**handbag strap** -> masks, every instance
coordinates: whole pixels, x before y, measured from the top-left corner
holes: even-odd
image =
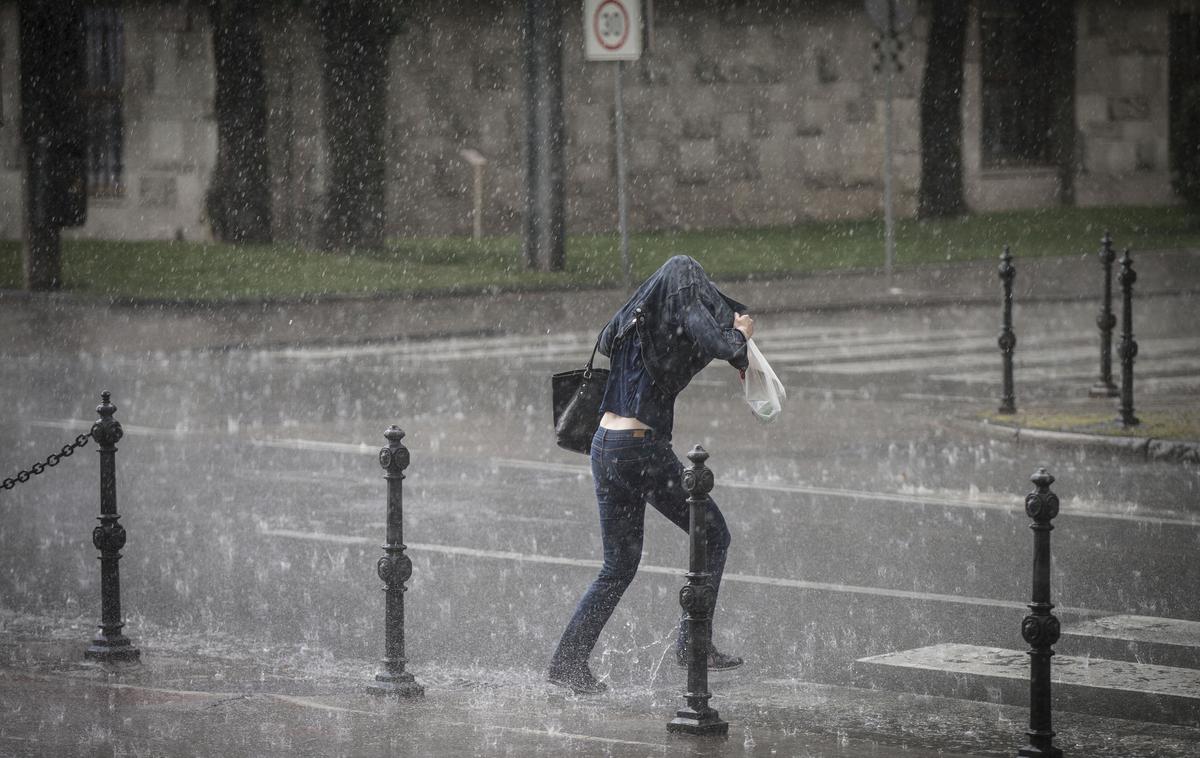
[[[603,331],[598,336],[592,352],[586,365],[583,377],[586,379],[590,379],[592,372],[594,360]]]

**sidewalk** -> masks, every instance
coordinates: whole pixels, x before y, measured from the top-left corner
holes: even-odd
[[[50,348],[88,352],[159,351],[424,339],[454,335],[535,334],[596,331],[627,296],[622,289],[591,290],[485,294],[440,297],[338,298],[301,302],[262,301],[219,305],[173,305],[161,303],[118,305],[64,293],[30,295],[22,292],[0,291],[0,342],[6,353],[24,354]],[[755,315],[783,312],[904,308],[962,304],[996,304],[998,319],[1001,296],[996,260],[898,269],[890,280],[880,270],[828,272],[807,276],[723,282],[722,287],[750,306]],[[1101,269],[1094,255],[1021,260],[1018,252],[1014,297],[1017,303],[1099,299]],[[1200,293],[1200,250],[1136,254],[1135,268],[1138,274],[1135,296],[1140,298],[1169,293]]]
[[[1024,708],[789,681],[744,682],[732,674],[712,677],[713,704],[731,725],[728,739],[704,739],[669,735],[664,727],[682,702],[683,674],[672,689],[612,691],[596,698],[575,697],[540,681],[536,672],[441,672],[412,668],[427,692],[423,699],[391,701],[362,693],[374,664],[362,661],[323,661],[316,669],[257,663],[250,658],[228,660],[170,648],[152,639],[134,639],[142,650],[143,664],[107,667],[82,661],[83,642],[31,638],[0,631],[0,705],[7,717],[0,724],[0,754],[18,756],[131,755],[177,756],[382,755],[445,758],[455,756],[755,756],[882,758],[911,753],[963,758],[1012,755],[1023,744],[1027,713]],[[1058,745],[1070,755],[1171,758],[1193,755],[1200,729],[1108,719],[1057,712]]]
[[[1127,429],[1120,424],[1116,398],[1083,398],[1053,406],[1044,402],[1031,408],[1019,407],[1016,414],[1006,415],[993,412],[944,419],[943,426],[955,432],[1009,443],[1061,447],[1107,453],[1142,460],[1200,464],[1200,430],[1197,426],[1196,395],[1153,396],[1150,400],[1139,399],[1134,413],[1143,423]],[[1158,430],[1168,428],[1175,432],[1170,436],[1159,436]]]

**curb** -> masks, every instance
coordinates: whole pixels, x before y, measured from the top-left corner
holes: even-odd
[[[78,292],[67,290],[40,292],[0,288],[0,302],[48,302],[76,306],[147,310],[205,311],[226,308],[259,309],[404,301],[415,302],[503,295],[528,296],[566,296],[584,293],[626,293],[625,288],[613,283],[581,283],[543,286],[525,284],[440,287],[411,291],[392,291],[353,293],[310,293],[293,295],[207,299],[203,298],[139,297]],[[990,305],[998,301],[998,295],[985,291],[957,294],[926,290],[909,290],[889,294],[822,302],[793,302],[756,308],[759,313],[836,312],[848,310]],[[762,271],[739,275],[714,275],[717,284],[758,286],[766,283],[787,289],[802,282],[820,286],[820,282],[855,277],[885,280],[884,269],[872,265],[832,269]],[[973,266],[990,273],[993,262],[987,258],[939,263],[924,262],[896,266],[894,276],[913,275],[920,276],[940,272],[969,271]],[[1021,293],[1019,299],[1022,304],[1091,301],[1095,293],[1052,291],[1045,294]],[[1139,289],[1139,297],[1179,296],[1200,294],[1200,290],[1193,284]],[[1071,253],[1038,257],[1025,260],[1035,266],[1048,266],[1080,256]],[[1191,247],[1144,250],[1141,255],[1194,255],[1200,251]]]
[[[956,418],[942,422],[944,427],[998,441],[1019,444],[1026,442],[1046,444],[1051,446],[1109,452],[1147,460],[1183,463],[1200,464],[1200,442],[1158,439],[1146,437],[1118,437],[1081,433],[1024,428],[965,418]]]

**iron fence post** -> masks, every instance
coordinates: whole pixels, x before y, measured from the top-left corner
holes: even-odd
[[[1037,489],[1025,497],[1025,511],[1034,522],[1029,526],[1034,532],[1034,552],[1031,611],[1023,620],[1021,632],[1023,638],[1030,646],[1031,673],[1030,682],[1030,714],[1027,745],[1018,751],[1018,758],[1062,758],[1062,751],[1053,744],[1051,689],[1051,658],[1055,654],[1052,647],[1058,640],[1061,632],[1059,620],[1051,612],[1054,607],[1050,600],[1050,533],[1054,528],[1051,522],[1059,512],[1059,499],[1049,488],[1055,479],[1042,467],[1031,478]]]
[[[102,612],[99,630],[85,652],[85,657],[103,662],[134,661],[139,660],[140,652],[122,632],[123,624],[121,610],[119,567],[120,551],[126,544],[126,531],[119,521],[117,510],[115,463],[116,445],[123,437],[121,425],[114,417],[117,407],[110,402],[111,392],[103,391],[101,397],[102,401],[96,410],[100,417],[92,426],[91,435],[97,443],[100,462],[100,515],[92,536],[93,545],[100,551]]]
[[[366,688],[371,694],[410,697],[422,697],[425,690],[406,669],[404,601],[405,583],[412,575],[412,562],[404,553],[406,546],[403,542],[403,472],[410,463],[409,451],[401,442],[406,433],[393,424],[384,432],[389,444],[380,450],[379,459],[387,486],[386,542],[382,547],[385,554],[377,563],[377,573],[385,585],[385,655],[382,660],[383,668]]]
[[[709,454],[697,444],[687,456],[693,465],[683,471],[682,486],[689,496],[689,569],[686,586],[680,591],[680,602],[685,614],[686,650],[688,665],[686,705],[667,726],[668,732],[710,736],[727,736],[729,726],[708,703],[711,695],[708,689],[708,655],[711,642],[711,620],[715,599],[715,592],[709,581],[711,575],[706,571],[707,561],[706,523],[708,496],[714,485],[714,474],[705,464]]]
[[[1129,248],[1126,248],[1121,259],[1121,269],[1119,280],[1122,287],[1123,304],[1121,341],[1118,351],[1121,360],[1120,419],[1124,426],[1137,426],[1141,421],[1134,415],[1133,388],[1134,383],[1133,364],[1138,352],[1138,346],[1133,334],[1132,299],[1132,289],[1137,276],[1133,268]]]
[[[999,275],[1003,285],[1002,329],[998,341],[1002,356],[1002,398],[998,412],[1004,414],[1012,414],[1016,412],[1013,382],[1013,355],[1017,341],[1012,326],[1012,306],[1013,298],[1012,291],[1016,270],[1012,262],[1013,257],[1007,244],[1001,257],[1002,262],[999,268]]]
[[[1116,323],[1116,318],[1112,311],[1112,267],[1115,257],[1110,234],[1106,231],[1102,239],[1099,257],[1104,273],[1104,284],[1101,310],[1096,320],[1100,331],[1100,372],[1099,381],[1088,391],[1091,397],[1114,397],[1119,393],[1112,377],[1112,333]]]

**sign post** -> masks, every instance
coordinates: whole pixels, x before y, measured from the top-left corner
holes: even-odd
[[[473,241],[479,243],[482,238],[483,190],[483,175],[484,169],[487,164],[487,159],[475,149],[465,148],[460,151],[460,156],[473,168],[473,209],[472,213],[473,229]]]
[[[628,241],[628,204],[626,186],[626,154],[624,141],[623,72],[623,61],[639,59],[642,51],[642,24],[640,0],[584,0],[584,14],[585,59],[589,61],[615,61],[614,81],[615,121],[615,144],[617,175],[618,218],[623,279],[626,289],[632,288],[633,280]]]
[[[915,14],[915,0],[865,0],[866,11],[880,31],[880,38],[874,45],[878,58],[873,70],[885,73],[885,154],[884,177],[885,247],[885,272],[889,279],[892,275],[895,255],[893,179],[894,131],[893,118],[893,88],[895,74],[904,69],[899,60],[899,53],[904,47],[899,38],[900,33],[910,25]]]

